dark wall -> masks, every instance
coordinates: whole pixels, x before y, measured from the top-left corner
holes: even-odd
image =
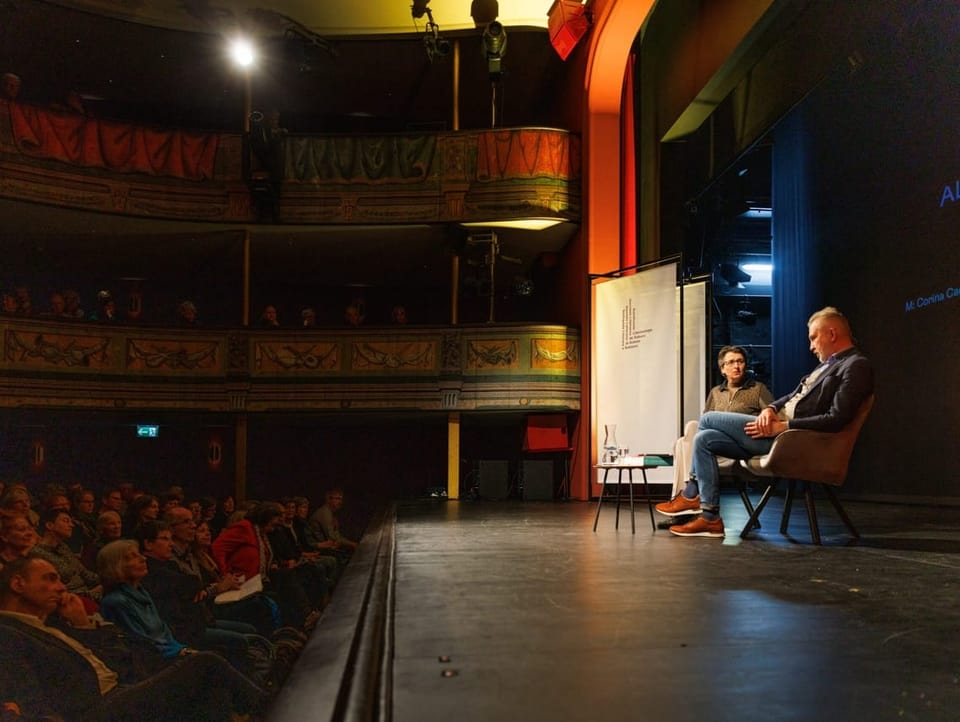
[[[960,408],[956,389],[960,371],[960,203],[957,185],[960,174],[955,116],[960,103],[956,71],[960,64],[960,7],[952,3],[903,3],[899,16],[876,27],[871,42],[860,50],[858,63],[828,79],[807,101],[812,136],[817,247],[823,278],[823,303],[835,304],[849,316],[862,349],[871,357],[876,370],[878,401],[857,448],[849,486],[863,494],[932,497],[960,497],[960,480],[956,473],[960,459]]]
[[[109,485],[132,481],[137,488],[155,494],[174,484],[184,487],[188,497],[233,494],[235,486],[235,418],[229,415],[143,412],[21,411],[0,413],[0,481],[23,481],[38,496],[49,483],[68,485],[78,482],[98,493]],[[384,500],[418,498],[447,487],[447,415],[443,413],[342,413],[249,415],[247,445],[247,498],[261,500],[299,494],[321,504],[325,491],[336,485],[344,490],[354,510],[369,510]],[[513,483],[522,455],[525,414],[463,414],[461,416],[460,471],[464,497],[469,493],[479,461],[507,460]],[[157,424],[160,430],[156,438],[138,438],[137,423]],[[44,447],[43,464],[34,464],[34,444],[39,441]],[[210,463],[210,445],[219,443],[221,464]]]

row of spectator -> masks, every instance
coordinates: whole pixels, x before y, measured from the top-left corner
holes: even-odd
[[[82,307],[80,295],[74,288],[54,292],[49,296],[46,308],[38,312],[34,307],[27,286],[19,285],[9,289],[0,289],[0,314],[15,317],[81,321],[85,320],[104,322],[138,322],[142,315],[142,298],[137,294],[132,294],[126,309],[121,311],[112,292],[103,289],[97,293],[97,303],[95,309],[89,312]],[[177,325],[183,327],[197,327],[202,325],[197,304],[190,300],[183,300],[176,305],[175,320]],[[366,305],[363,299],[355,298],[344,308],[343,322],[350,326],[361,326],[367,322]],[[283,328],[276,304],[266,304],[258,317],[258,325],[267,328]],[[311,328],[318,326],[318,315],[313,307],[301,309],[298,327]],[[408,321],[406,306],[397,304],[390,309],[390,322],[397,325],[405,325]]]
[[[239,511],[228,497],[221,506],[208,497],[187,503],[180,488],[172,487],[158,496],[138,492],[130,485],[106,489],[99,499],[88,489],[51,486],[44,493],[36,510],[24,485],[11,485],[0,500],[0,671],[0,702],[30,718],[57,715],[64,719],[126,719],[133,709],[146,709],[145,719],[231,719],[230,714],[261,711],[280,686],[321,613],[356,543],[340,534],[337,518],[344,494],[335,488],[327,493],[325,503],[311,515],[307,498],[286,498],[278,502],[249,502]],[[215,704],[194,689],[201,678],[218,691]]]

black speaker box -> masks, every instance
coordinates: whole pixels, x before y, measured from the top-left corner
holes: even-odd
[[[554,497],[554,466],[552,460],[523,460],[522,465],[523,499],[535,501],[551,501]]]
[[[479,460],[477,472],[478,480],[478,489],[480,497],[484,499],[496,500],[508,498],[509,492],[509,464],[507,460]]]

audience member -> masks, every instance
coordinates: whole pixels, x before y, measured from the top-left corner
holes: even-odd
[[[5,72],[0,78],[0,97],[8,101],[16,101],[19,96],[21,85],[21,78],[12,72]]]
[[[345,308],[344,319],[347,324],[355,327],[363,325],[366,319],[364,305],[360,302],[354,301]]]
[[[129,633],[151,644],[156,652],[166,659],[171,659],[188,654],[193,650],[175,638],[169,626],[160,616],[151,595],[143,588],[142,583],[148,574],[147,558],[140,552],[138,542],[131,539],[121,539],[104,545],[97,558],[97,568],[107,590],[102,600],[101,611],[104,618],[120,626]]]
[[[90,630],[90,621],[83,606],[75,596],[67,592],[55,568],[42,559],[24,558],[9,564],[0,573],[0,683],[5,699],[15,700],[23,720],[102,720],[106,722],[162,722],[174,717],[227,722],[237,713],[256,712],[264,699],[263,692],[214,653],[195,653],[173,662],[153,676],[129,679],[129,672],[112,669],[88,647],[64,630]],[[51,626],[48,622],[54,613],[62,618],[62,627]]]
[[[119,321],[115,300],[112,293],[108,290],[102,290],[97,293],[98,307],[98,311],[91,315],[91,320],[113,323]]]
[[[159,615],[169,626],[175,637],[188,646],[220,653],[236,668],[261,685],[265,685],[269,678],[273,649],[268,640],[258,635],[254,626],[241,622],[215,619],[205,603],[208,596],[217,591],[204,587],[197,563],[190,553],[189,543],[184,543],[187,536],[193,537],[195,525],[188,510],[182,507],[169,511],[169,517],[175,521],[184,553],[175,557],[174,544],[171,528],[166,522],[145,522],[137,532],[142,552],[147,558],[148,574],[142,581],[143,589],[151,595]],[[226,587],[236,588],[240,584],[231,578]]]
[[[46,310],[41,312],[40,316],[46,318],[60,319],[64,316],[65,308],[65,302],[62,294],[55,292],[48,297],[48,306]]]
[[[280,610],[276,602],[264,593],[254,593],[240,600],[224,603],[216,603],[216,596],[208,597],[208,603],[214,616],[220,619],[243,621],[254,625],[262,636],[270,637],[275,630],[281,626]],[[211,553],[212,535],[207,521],[202,521],[197,527],[193,542],[190,546],[193,556],[196,560],[204,583],[208,590],[214,590],[217,594],[233,586],[234,581],[239,582],[240,576],[222,574]]]
[[[30,554],[38,540],[37,532],[25,516],[13,516],[0,520],[0,568],[19,557],[25,557]]]
[[[316,311],[312,308],[304,308],[301,312],[301,325],[305,328],[311,328],[316,327]]]
[[[200,496],[198,500],[200,508],[200,515],[197,520],[198,526],[202,521],[210,524],[217,514],[217,503],[215,497],[208,495]]]
[[[73,519],[68,511],[61,509],[50,509],[41,515],[39,528],[40,538],[33,551],[37,555],[51,563],[56,569],[68,591],[83,598],[88,609],[92,611],[96,610],[95,600],[100,598],[103,590],[99,576],[82,565],[78,556],[72,551],[67,543],[73,532]]]
[[[352,551],[357,547],[357,542],[346,537],[341,533],[338,515],[343,505],[344,497],[342,489],[338,488],[333,488],[326,493],[324,505],[318,508],[310,518],[311,524],[322,534],[325,539],[336,542],[338,548],[346,549]]]
[[[406,307],[402,305],[395,305],[391,310],[391,322],[396,325],[405,325],[408,323]]]
[[[338,563],[332,570],[328,568],[328,575],[333,583],[337,580],[343,567],[350,556],[350,551],[339,549],[336,541],[325,538],[322,532],[315,528],[309,521],[310,501],[305,497],[293,497],[296,511],[292,523],[296,535],[304,549],[317,552],[324,557],[330,557]]]
[[[195,523],[200,523],[202,512],[202,508],[200,500],[191,500],[182,505],[189,510]]]
[[[14,295],[17,301],[17,306],[16,315],[28,317],[33,315],[33,310],[30,296],[28,288],[24,286],[17,286],[14,290]]]
[[[97,532],[94,540],[87,545],[81,554],[81,562],[92,571],[96,571],[96,557],[100,550],[108,543],[121,538],[122,534],[122,521],[119,513],[111,510],[105,510],[98,515],[96,527]]]
[[[159,505],[159,511],[158,518],[172,509],[182,506],[183,499],[182,494],[176,491],[168,490],[161,493],[158,499]]]
[[[176,317],[178,325],[185,327],[195,327],[200,325],[196,306],[192,301],[184,300],[179,303],[176,310]]]
[[[116,487],[107,487],[103,492],[101,496],[100,507],[99,512],[112,511],[122,515],[125,511],[124,506],[124,499],[121,490]]]
[[[76,515],[72,509],[72,505],[63,487],[59,485],[53,485],[47,489],[45,498],[42,503],[42,508],[46,511],[56,510],[66,512],[71,515],[73,523],[73,533],[67,540],[67,544],[72,552],[76,555],[80,554],[84,543],[92,539],[94,529],[90,528],[88,536],[86,529],[80,526]]]
[[[276,307],[272,305],[266,305],[262,310],[259,321],[259,325],[263,327],[270,327],[275,328],[280,326],[280,324]]]
[[[131,538],[135,535],[140,525],[146,521],[157,521],[160,511],[160,504],[157,497],[147,494],[132,499],[128,507],[127,513],[123,523],[123,530],[124,536]]]
[[[246,580],[260,574],[264,589],[276,599],[281,609],[281,619],[285,625],[303,627],[308,617],[320,600],[311,600],[298,579],[289,569],[283,569],[276,563],[268,537],[283,516],[283,507],[276,503],[264,502],[250,511],[245,518],[227,527],[212,543],[211,552],[222,574],[241,574]]]
[[[7,316],[14,316],[18,315],[19,306],[15,295],[12,291],[4,290],[0,290],[0,313]]]
[[[97,535],[97,516],[95,512],[96,498],[93,492],[87,489],[81,488],[73,492],[72,513],[74,520],[74,535],[71,539],[70,546],[77,554],[82,554],[83,549],[94,541]]]
[[[282,499],[283,515],[270,533],[269,540],[278,564],[293,571],[310,598],[314,600],[323,600],[328,596],[337,572],[337,561],[331,557],[321,557],[318,551],[306,549],[297,535],[293,523],[296,516],[296,501],[288,497]]]
[[[25,516],[35,528],[39,522],[39,516],[36,511],[32,509],[32,501],[30,495],[25,486],[21,484],[11,484],[0,501],[0,519],[15,516]]]
[[[79,293],[73,289],[66,289],[62,291],[65,307],[63,315],[67,319],[79,320],[85,318],[85,313],[81,306],[81,301]]]

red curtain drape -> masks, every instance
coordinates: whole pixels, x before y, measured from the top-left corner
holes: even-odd
[[[635,91],[634,84],[636,55],[632,52],[628,59],[624,78],[621,105],[621,221],[621,268],[627,268],[637,264],[637,170],[635,120]]]
[[[216,134],[155,129],[93,118],[73,113],[56,111],[26,104],[9,103],[11,127],[17,147],[23,154],[41,158],[48,158],[71,164],[102,168],[121,173],[140,173],[196,180],[213,178],[218,139]]]

